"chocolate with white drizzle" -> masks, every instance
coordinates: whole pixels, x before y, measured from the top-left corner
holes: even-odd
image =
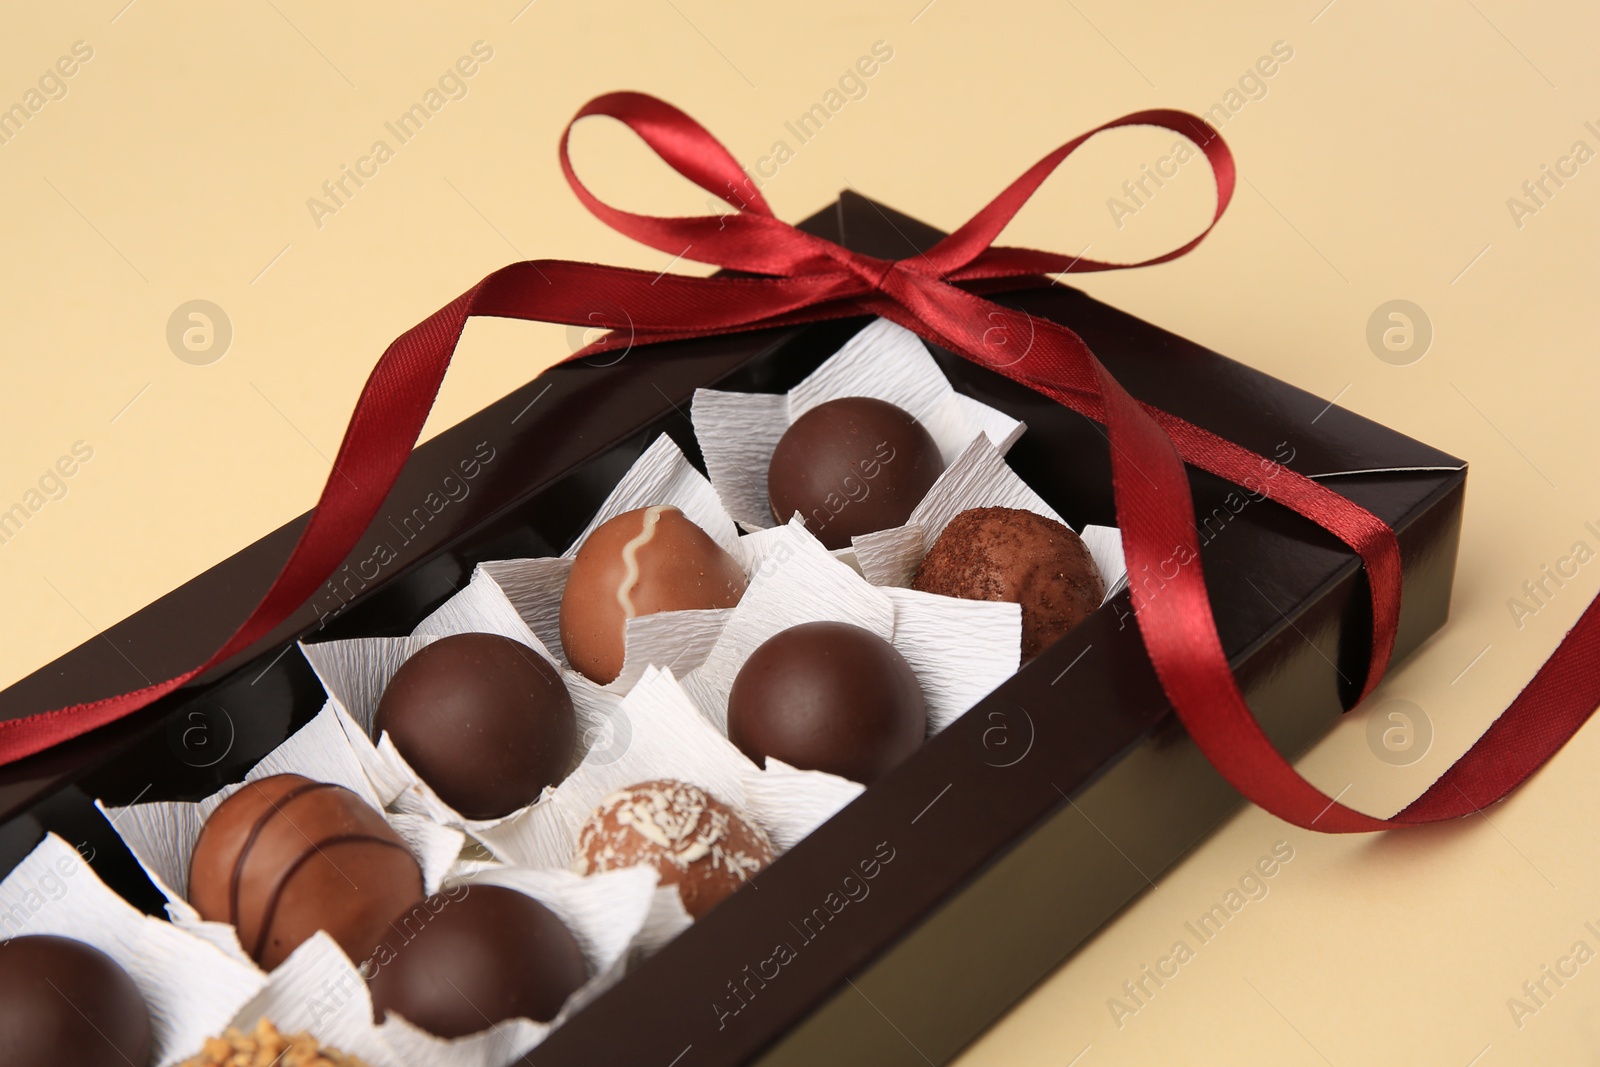
[[[746,817],[693,784],[667,779],[635,784],[606,797],[580,832],[573,867],[584,876],[627,866],[652,865],[658,870],[663,885],[676,885],[686,910],[697,919],[772,862],[773,850],[765,832]]]
[[[733,607],[743,595],[747,583],[742,568],[714,540],[673,506],[656,505],[623,513],[598,526],[583,543],[574,560],[563,595],[559,619],[560,636],[567,660],[573,668],[604,685],[619,676],[623,662],[626,620],[663,611]]]

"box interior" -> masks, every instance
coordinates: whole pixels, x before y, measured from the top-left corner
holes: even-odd
[[[884,1062],[945,1060],[1222,819],[1238,802],[1177,727],[1134,634],[1125,594],[1045,653],[824,827],[552,1036],[528,1062],[580,1064],[609,1053],[649,1062],[738,1063],[764,1052],[776,1064],[869,1049]],[[419,448],[376,523],[404,521],[424,495],[484,443],[495,451],[467,498],[424,524],[375,579],[342,568],[316,600],[235,661],[132,718],[0,771],[0,866],[10,868],[49,829],[92,849],[96,871],[135,904],[158,914],[161,900],[91,803],[205,796],[242,773],[320,708],[324,694],[292,641],[403,634],[464,583],[480,560],[560,553],[647,443],[665,431],[699,463],[687,409],[695,386],[781,392],[801,379],[866,320],[635,349],[614,366],[562,365]],[[1134,393],[1268,455],[1288,441],[1296,470],[1321,476],[1397,528],[1406,564],[1400,655],[1445,620],[1465,476],[1461,462],[1058,285],[1001,297],[1002,301],[1075,327]],[[1366,648],[1365,582],[1354,556],[1317,527],[1265,501],[1234,509],[1228,484],[1191,472],[1199,526],[1216,530],[1201,555],[1225,644],[1253,707],[1284,750],[1295,754],[1321,734],[1359,690]],[[0,694],[0,718],[105,695],[197,663],[250,608],[287,554],[302,517]],[[1107,446],[1097,425],[947,352],[934,353],[957,388],[1029,422],[1011,465],[1073,524],[1113,524]],[[937,238],[936,230],[849,194],[805,225],[874,255],[900,256]],[[867,900],[791,936],[848,871],[886,846],[893,852]],[[804,949],[771,982],[748,977],[778,939],[802,936]]]

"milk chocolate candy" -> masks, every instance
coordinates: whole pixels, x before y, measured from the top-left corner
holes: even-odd
[[[585,875],[636,865],[655,866],[664,885],[676,885],[685,908],[697,920],[770,863],[774,854],[766,833],[747,817],[695,785],[675,780],[656,780],[636,784],[607,796],[580,832],[573,868]]]
[[[234,924],[245,952],[270,971],[316,931],[325,930],[353,960],[360,961],[382,935],[389,918],[424,894],[419,863],[380,813],[347,789],[289,773],[245,784],[213,812],[204,825],[191,857],[188,898],[204,919]]]
[[[660,505],[629,511],[602,524],[585,539],[574,560],[562,598],[559,620],[560,636],[569,664],[601,685],[611,682],[621,672],[624,654],[626,620],[663,611],[733,607],[743,595],[747,579],[737,561],[675,507]]]

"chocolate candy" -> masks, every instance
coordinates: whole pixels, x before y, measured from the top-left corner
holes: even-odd
[[[491,885],[458,885],[417,903],[391,920],[386,939],[369,958],[369,984],[377,1022],[391,1011],[438,1037],[455,1038],[478,1032],[507,1020],[523,1017],[546,1023],[555,1017],[566,1000],[587,978],[586,962],[576,941],[560,919],[535,899],[514,890]]]
[[[674,507],[662,505],[636,509],[605,522],[589,535],[575,557],[561,601],[559,624],[561,639],[569,664],[601,685],[616,679],[623,665],[626,619],[664,611],[734,607],[743,595],[747,580],[739,564],[708,535]]]
[[[805,518],[807,529],[829,549],[847,548],[853,536],[902,526],[945,468],[939,448],[929,432],[908,413],[880,399],[850,396],[826,402],[807,411],[785,431],[770,460],[768,475],[769,498],[775,520],[786,524],[797,511]]]
[[[697,920],[773,861],[773,850],[765,832],[739,812],[694,785],[674,780],[656,780],[633,785],[606,797],[579,834],[573,869],[585,875],[636,865],[655,866],[664,885],[676,885],[686,911]]]
[[[245,785],[221,804],[206,821],[191,856],[188,898],[204,919],[234,924],[243,947],[261,966],[271,971],[316,930],[324,930],[357,962],[383,935],[388,918],[424,894],[420,869],[408,848],[374,808],[346,788],[282,773]]]
[[[866,629],[840,622],[813,622],[783,630],[756,648],[737,674],[728,699],[728,738],[762,767],[769,755],[799,768],[825,771],[869,785],[916,750],[925,738],[928,714],[918,681],[906,660],[891,644]]]
[[[323,1043],[302,1030],[298,1033],[281,1033],[266,1016],[261,1016],[250,1031],[229,1027],[216,1037],[208,1038],[198,1052],[177,1067],[253,1067],[257,1064],[266,1064],[270,1067],[367,1067],[366,1062]]]
[[[230,1026],[219,1036],[207,1039],[197,1054],[181,1063],[178,1067],[314,1067],[369,1067],[366,1063],[333,1047],[323,1045],[306,1031],[285,1035],[263,1015],[248,1032]]]
[[[152,1057],[152,1034],[147,1004],[135,983],[115,961],[97,949],[73,939],[52,935],[27,935],[0,942],[0,1063],[8,1067],[147,1067]]]
[[[944,528],[913,577],[912,588],[966,599],[1016,602],[1022,606],[1021,654],[1026,663],[1100,607],[1105,595],[1104,582],[1083,540],[1063,524],[1030,511],[992,506],[961,512]]]
[[[397,750],[439,797],[469,819],[490,819],[506,815],[537,800],[544,787],[561,781],[570,765],[576,744],[576,723],[571,699],[557,669],[525,644],[495,634],[467,633],[441,638],[414,654],[400,667],[385,690],[376,711],[375,730],[388,733]]]

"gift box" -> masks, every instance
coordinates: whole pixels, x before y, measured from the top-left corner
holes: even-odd
[[[1241,803],[1176,722],[1134,625],[1130,597],[1161,595],[1163,576],[1130,573],[1129,586],[718,907],[565,1021],[524,1062],[548,1065],[612,1062],[695,1064],[851,1062],[918,1063],[946,1061]],[[663,432],[703,469],[689,411],[696,388],[775,394],[793,387],[865,324],[851,319],[635,347],[561,365],[418,448],[361,544],[313,598],[252,648],[135,715],[0,770],[0,871],[16,865],[49,831],[78,846],[105,883],[154,914],[163,901],[96,806],[204,798],[242,775],[322,709],[326,694],[296,643],[408,634],[488,561],[559,555],[582,531],[619,478]],[[1448,611],[1465,483],[1464,463],[1083,295],[1041,278],[1040,287],[1003,294],[996,301],[1072,327],[1131,394],[1330,487],[1394,527],[1402,550],[1403,592],[1396,656],[1405,656],[1443,623]],[[1359,557],[1323,530],[1245,488],[1190,470],[1204,574],[1224,646],[1251,707],[1278,748],[1292,758],[1325,732],[1359,694],[1370,650],[1371,604]],[[291,522],[0,694],[0,719],[124,692],[202,661],[261,597],[307,519]],[[1099,425],[971,362],[935,348],[934,355],[955,389],[1027,424],[1006,461],[1045,501],[1077,523],[1114,526],[1109,446]],[[930,247],[942,234],[885,206],[850,193],[800,226],[860,253],[896,260]]]

